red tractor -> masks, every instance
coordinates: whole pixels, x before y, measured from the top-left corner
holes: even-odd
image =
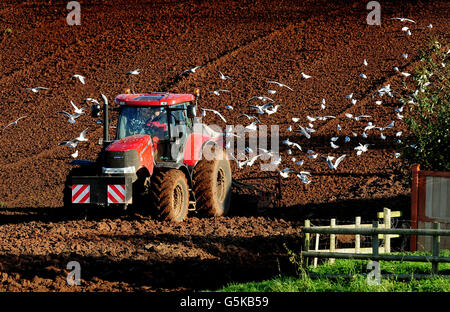
[[[121,206],[125,208],[130,205],[142,208],[164,220],[182,221],[186,218],[188,211],[193,210],[214,216],[226,215],[230,206],[232,176],[230,164],[224,148],[224,137],[199,121],[196,115],[196,110],[199,94],[197,89],[195,95],[162,93],[122,94],[115,98],[116,107],[110,108],[107,99],[102,95],[105,106],[93,105],[91,109],[92,116],[98,116],[103,112],[103,124],[104,130],[103,147],[96,161],[73,161],[79,166],[72,169],[67,178],[64,193],[64,205],[72,207],[105,206]],[[110,110],[119,111],[115,140],[109,140],[109,114]]]

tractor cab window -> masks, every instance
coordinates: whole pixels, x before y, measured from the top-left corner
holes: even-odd
[[[167,112],[165,107],[157,106],[125,106],[122,110],[120,116],[117,135],[119,139],[132,135],[139,134],[147,134],[153,137],[157,137],[161,140],[165,140],[169,139],[167,116]]]

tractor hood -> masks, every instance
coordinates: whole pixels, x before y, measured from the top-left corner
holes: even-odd
[[[115,141],[108,146],[106,150],[109,151],[121,151],[136,150],[139,154],[145,149],[149,147],[151,143],[151,138],[149,135],[141,134],[136,134],[138,135],[134,135],[123,138],[119,140]]]
[[[138,134],[123,138],[112,143],[106,148],[106,153],[107,163],[113,167],[118,167],[125,166],[123,167],[134,166],[136,171],[143,167],[147,168],[150,174],[153,172],[153,153],[152,140],[149,135],[142,134]]]

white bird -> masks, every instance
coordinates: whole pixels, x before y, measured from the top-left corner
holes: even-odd
[[[400,137],[401,136],[403,132],[402,131],[398,131],[397,133],[396,131],[396,137]]]
[[[295,124],[297,122],[301,119],[299,118],[293,117],[292,120]]]
[[[266,91],[270,94],[274,94],[278,91],[274,90],[268,90]]]
[[[304,79],[308,79],[312,77],[302,72],[301,74]]]
[[[304,160],[299,160],[301,161],[296,161],[295,163],[300,166],[302,166],[304,162]]]
[[[195,73],[196,71],[196,70],[204,66],[202,65],[198,65],[200,66],[196,66],[192,68],[186,70],[181,73],[180,76],[186,73],[192,73],[190,72]]]
[[[405,27],[402,28],[402,31],[406,31],[404,32],[409,31],[409,28],[405,26]]]
[[[280,176],[284,178],[288,178],[289,177],[289,173],[292,172],[294,172],[289,168],[285,168],[281,171],[277,169],[277,170],[280,174]]]
[[[307,176],[308,175],[303,172],[303,174],[301,173],[297,174],[297,176],[303,183],[307,185],[308,184],[311,182],[308,178]]]
[[[23,116],[21,117],[20,117],[14,121],[5,126],[3,129],[4,130],[9,127],[13,125],[16,125],[18,122],[20,120],[27,117],[28,116]]]
[[[252,120],[252,119],[256,119],[257,122],[261,122],[260,121],[257,117],[253,116],[250,116],[246,114],[241,114],[243,115],[238,116],[238,118],[243,117],[247,117],[247,119]]]
[[[402,75],[406,77],[408,77],[412,74],[405,72],[401,72],[401,76]]]
[[[316,159],[318,155],[317,153],[315,154],[309,154],[308,157],[312,159]]]
[[[219,71],[219,76],[221,80],[228,80],[226,79],[234,80],[229,76],[227,76],[223,74],[223,73]]]
[[[368,137],[367,133],[364,132],[360,135],[364,138],[368,138]]]
[[[294,91],[292,88],[282,83],[280,83],[276,81],[267,81],[267,83],[276,84],[281,87],[285,87],[290,90],[293,91]]]
[[[351,102],[354,106],[357,102],[357,100],[356,99],[352,99]]]
[[[133,70],[126,72],[126,75],[139,75],[140,73],[140,69],[136,69],[134,70]]]
[[[268,97],[264,96],[254,96],[247,101],[249,101],[256,100],[254,99],[261,100],[264,102],[268,101],[273,102],[274,102],[274,100]]]
[[[266,114],[267,113],[269,115],[270,115],[277,112],[278,108],[282,105],[276,105],[271,108],[273,109],[266,109],[264,110]]]
[[[206,111],[210,111],[217,115],[226,123],[227,123],[226,119],[220,114],[221,113],[215,110],[211,109],[200,108],[202,109],[202,110],[206,112]]]
[[[321,108],[323,111],[326,107],[325,104],[326,102],[324,98],[323,97],[321,104]]]
[[[70,147],[74,148],[77,146],[78,142],[84,141],[88,141],[88,140],[85,136],[88,129],[87,127],[83,132],[81,132],[79,136],[73,140],[71,141],[63,141],[58,144],[59,146],[63,145],[67,145]]]
[[[368,63],[366,59],[364,59],[363,64],[364,66],[368,66]]]
[[[227,105],[225,108],[230,110],[234,110],[234,109],[231,105]]]
[[[411,36],[411,31],[409,29],[407,32],[408,36]]]
[[[351,140],[350,137],[346,136],[345,135],[344,142],[347,143]]]
[[[360,142],[358,147],[357,145],[354,149],[355,150],[357,150],[357,154],[358,156],[362,154],[363,152],[367,152],[368,150],[369,144],[362,145]]]
[[[381,131],[380,133],[380,138],[384,140],[386,139],[386,137]]]
[[[301,130],[294,130],[294,132],[297,132],[302,134],[306,136],[307,139],[310,139],[311,137],[310,133],[303,127],[301,126],[299,126]]]
[[[366,79],[367,79],[367,76],[363,73],[361,73],[360,76],[361,78]]]
[[[375,103],[375,104],[380,105],[382,104],[382,101],[381,100],[377,100]]]
[[[430,23],[427,27],[431,29],[433,28],[433,25],[431,24]]]
[[[81,75],[77,74],[76,74],[72,76],[73,78],[78,79],[84,86],[85,82],[85,77]]]
[[[267,111],[268,109],[273,107],[273,102],[262,105],[249,105],[248,107],[252,108],[257,110],[257,113],[261,115],[262,114],[267,113]]]
[[[229,90],[225,90],[219,89],[221,90],[216,90],[210,91],[207,93],[211,93],[218,96],[219,95],[223,92],[230,92]]]
[[[99,103],[96,99],[91,98],[87,98],[82,101],[84,102],[88,101],[96,104],[100,104]]]
[[[330,139],[332,142],[336,142],[339,138],[340,137],[333,137]]]
[[[31,91],[35,93],[36,93],[40,90],[47,90],[50,88],[42,87],[36,87],[32,88],[27,88],[23,91]]]
[[[396,113],[398,119],[400,119],[400,120],[404,118],[403,114],[402,116],[398,111],[397,114]]]
[[[77,149],[75,152],[70,155],[74,158],[77,158],[78,156],[79,152]]]
[[[252,131],[256,131],[257,130],[257,126],[255,125],[259,122],[256,121],[254,122],[253,122],[249,125],[245,127],[244,127],[243,131],[248,130]]]
[[[337,130],[340,131],[342,130],[342,126],[341,128],[340,124],[337,124]]]
[[[68,122],[73,124],[73,123],[77,122],[74,120],[82,115],[78,113],[71,114],[67,112],[63,111],[58,111],[58,113],[60,113],[66,116],[67,118],[68,116]]]
[[[408,58],[408,54],[406,53],[401,55],[403,56],[402,57],[406,59]]]
[[[339,165],[346,156],[346,154],[345,154],[336,159],[336,160],[334,163],[332,162],[335,157],[333,156],[326,156],[326,157],[322,155],[321,156],[326,162],[330,169],[335,170],[337,170],[338,165]]]
[[[414,20],[406,18],[398,17],[394,17],[390,19],[395,20],[400,20],[402,22],[408,21],[409,22],[416,23]]]
[[[79,108],[72,102],[74,101],[70,101],[72,106],[73,106],[75,114],[84,114],[84,110],[85,110],[89,107],[85,107]]]
[[[288,146],[292,146],[297,147],[301,152],[302,150],[302,149],[300,145],[296,143],[290,141],[289,138],[285,140],[282,143]]]
[[[339,148],[339,146],[335,144],[333,144],[335,143],[331,141],[330,144],[333,149],[335,149]]]
[[[292,125],[288,126],[287,131],[292,132],[292,126],[290,126]]]

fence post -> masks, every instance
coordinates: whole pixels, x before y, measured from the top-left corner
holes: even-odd
[[[355,236],[355,253],[359,254],[360,252],[360,236],[361,235],[357,234]],[[355,218],[355,228],[359,228],[361,223],[361,217],[359,216]]]
[[[412,174],[411,197],[411,229],[418,229],[418,212],[419,190],[419,179],[420,165],[416,164],[412,166]],[[417,235],[410,235],[410,251],[413,252],[417,250]]]
[[[391,210],[388,208],[384,208],[384,225],[386,229],[390,229],[391,227]],[[385,234],[384,237],[384,252],[386,253],[390,253],[391,251],[391,247],[390,249],[391,243],[391,235],[389,234]]]
[[[379,252],[379,242],[378,233],[376,233],[372,235],[372,254],[376,256],[378,256]],[[378,227],[378,221],[373,221],[372,225],[373,229],[377,229]]]
[[[309,251],[310,237],[310,233],[305,233],[304,242],[304,251],[308,252]],[[310,220],[305,220],[304,228],[305,227],[310,227]],[[308,266],[308,257],[305,257],[303,260],[305,261],[303,262],[305,267]]]
[[[319,240],[320,234],[316,233],[315,240],[315,251],[318,251],[319,249]],[[315,269],[317,267],[318,259],[316,256],[313,261],[313,265]]]
[[[336,240],[336,234],[330,234],[330,252],[335,252]],[[330,222],[330,227],[331,229],[335,228],[336,223],[336,219],[332,218]],[[335,260],[334,258],[330,258],[329,260],[329,264],[334,264]]]
[[[438,235],[433,235],[432,252],[433,257],[434,257],[438,258],[440,253],[440,236]],[[432,262],[432,275],[438,274],[438,269],[439,261],[438,259],[434,259]],[[438,222],[434,222],[433,227],[435,229],[439,230],[440,228],[440,223]]]

